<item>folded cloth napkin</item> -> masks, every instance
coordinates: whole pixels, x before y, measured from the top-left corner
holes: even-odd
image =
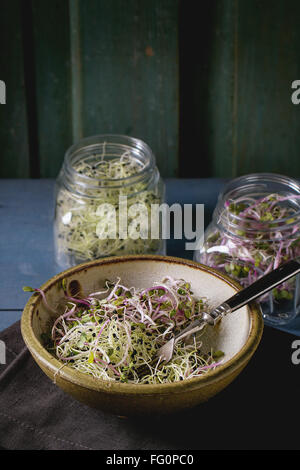
[[[5,343],[6,355],[6,364],[0,364],[0,448],[8,449],[81,450],[95,450],[116,451],[157,450],[260,449],[299,449],[298,433],[283,431],[290,428],[291,422],[298,423],[299,381],[299,366],[295,365],[291,359],[293,340],[300,347],[299,338],[271,328],[265,328],[262,341],[253,358],[237,379],[224,390],[206,403],[192,409],[166,416],[130,418],[119,417],[90,408],[78,402],[62,391],[41,371],[26,348],[21,336],[20,323],[18,322],[0,333],[0,339]]]
[[[95,449],[113,450],[152,449],[174,448],[173,446],[160,440],[152,430],[146,431],[143,419],[132,419],[110,415],[88,407],[78,402],[59,389],[40,369],[31,356],[22,339],[20,329],[20,322],[16,322],[12,326],[0,333],[0,339],[5,343],[6,355],[6,364],[0,364],[0,446],[6,449],[84,450]]]

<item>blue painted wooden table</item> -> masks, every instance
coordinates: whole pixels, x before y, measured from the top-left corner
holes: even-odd
[[[252,449],[299,449],[298,431],[290,429],[299,422],[299,367],[291,359],[293,342],[299,335],[300,327],[295,324],[289,326],[290,333],[268,327],[264,329],[263,338],[254,356],[243,373],[226,389],[212,400],[191,411],[165,419],[150,421],[145,428],[144,421],[130,420],[91,414],[94,426],[88,445],[98,449],[103,449],[103,434],[111,449]],[[22,291],[22,285],[38,286],[61,269],[54,262],[52,233],[54,180],[2,180],[0,186],[0,212],[1,216],[0,247],[1,276],[0,281],[0,332],[21,317],[22,310],[30,294]],[[62,438],[61,446],[65,449],[64,437],[69,435],[69,427],[65,435],[65,414],[60,421],[63,431],[54,432],[52,419],[47,420],[48,408],[42,408],[41,414],[47,417],[43,420],[38,419],[37,431],[45,438],[41,445],[36,433],[27,433],[35,419],[26,392],[21,388],[16,390],[11,402],[16,404],[27,399],[29,410],[13,407],[16,414],[14,421],[7,421],[6,402],[1,405],[2,419],[8,438],[4,440],[3,432],[0,444],[5,441],[7,448],[16,448],[15,440],[19,435],[20,442],[26,441],[28,448],[57,448],[57,443]],[[169,179],[167,183],[167,203],[205,203],[205,224],[210,220],[219,192],[224,184],[224,180],[181,180]],[[170,240],[167,245],[167,254],[191,258],[194,253],[184,251],[184,240]],[[201,424],[201,440],[190,424],[194,421]],[[17,374],[10,382],[12,389],[24,376]],[[76,415],[75,406],[69,411],[80,420],[80,409]],[[25,423],[25,429],[18,425],[21,421]],[[50,444],[51,437],[54,433],[55,442]],[[183,432],[178,432],[178,422]],[[51,405],[58,409],[52,399]],[[52,387],[52,398],[56,392]],[[226,433],[224,429],[222,423],[226,423]],[[29,360],[24,367],[30,365]],[[84,408],[84,413],[90,412]]]
[[[37,180],[29,179],[2,179],[0,187],[0,209],[1,219],[0,242],[0,267],[1,271],[0,284],[0,332],[20,318],[25,304],[29,296],[21,290],[24,285],[37,287],[62,269],[55,262],[54,257],[52,229],[54,208],[54,179],[41,179]],[[209,223],[216,203],[218,194],[225,184],[225,179],[166,179],[166,199],[169,204],[177,202],[184,204],[205,204],[205,225]],[[194,254],[190,251],[185,251],[185,240],[169,240],[167,244],[167,254],[191,259]],[[281,329],[300,337],[300,319],[297,319],[287,327]]]

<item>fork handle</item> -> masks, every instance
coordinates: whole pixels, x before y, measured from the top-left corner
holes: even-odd
[[[206,321],[211,324],[215,324],[218,320],[227,314],[232,312],[240,308],[271,290],[283,282],[294,276],[300,272],[300,258],[287,262],[271,272],[260,278],[252,284],[237,293],[208,314],[204,314]]]

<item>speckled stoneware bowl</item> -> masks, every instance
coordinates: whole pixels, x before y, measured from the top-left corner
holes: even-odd
[[[209,399],[226,387],[244,368],[255,351],[260,341],[263,329],[263,322],[260,310],[257,304],[252,304],[227,316],[215,327],[207,327],[206,342],[214,348],[225,352],[223,364],[200,377],[169,384],[133,384],[103,381],[74,370],[68,366],[61,368],[61,363],[50,354],[42,345],[41,334],[49,331],[55,317],[44,307],[40,294],[35,293],[30,298],[24,310],[21,321],[21,329],[23,338],[34,359],[51,380],[72,396],[85,404],[120,415],[148,413],[166,413],[194,406]],[[62,279],[66,279],[69,290],[77,289],[79,283],[84,293],[96,291],[103,286],[106,279],[116,280],[119,276],[125,285],[140,288],[150,287],[155,282],[167,275],[177,278],[182,278],[191,283],[194,294],[209,298],[212,306],[216,306],[239,290],[240,286],[225,275],[212,269],[194,262],[178,258],[145,255],[108,258],[78,265],[55,276],[42,286],[50,305],[56,306],[63,297]]]

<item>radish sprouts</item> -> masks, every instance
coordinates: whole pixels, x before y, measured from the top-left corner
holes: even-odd
[[[262,197],[242,196],[233,200],[226,200],[215,224],[210,226],[204,247],[196,259],[202,263],[225,272],[238,281],[245,287],[252,283],[261,276],[276,268],[281,264],[300,255],[300,240],[299,225],[300,195],[273,193]],[[294,291],[295,279],[292,279],[282,284],[272,291],[275,300],[292,300]]]
[[[169,363],[152,366],[151,362],[157,350],[175,334],[188,325],[190,321],[200,317],[208,305],[207,299],[195,297],[188,282],[168,277],[150,288],[140,289],[123,285],[120,279],[114,282],[107,281],[102,291],[91,293],[84,299],[80,299],[82,303],[75,302],[66,296],[66,305],[64,313],[57,318],[52,327],[50,343],[47,348],[63,363],[81,372],[102,380],[147,384],[174,382],[199,376],[218,366],[223,353],[218,351],[201,352],[201,334],[195,335],[187,342],[178,342],[175,346],[173,358]],[[138,378],[137,367],[147,364],[150,369],[143,378]]]

